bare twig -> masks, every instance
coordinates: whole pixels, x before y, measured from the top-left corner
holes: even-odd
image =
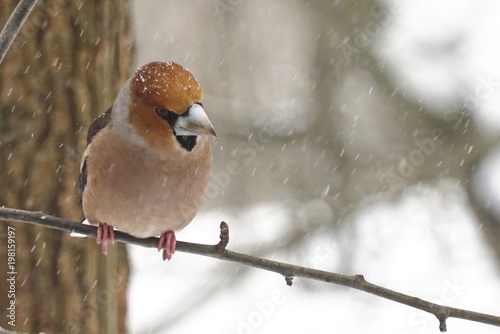
[[[37,0],[21,0],[16,7],[12,13],[0,34],[0,64],[2,63],[3,59],[26,19],[36,4]]]
[[[318,270],[252,256],[227,250],[219,245],[226,243],[222,239],[219,244],[213,245],[198,244],[177,241],[177,251],[201,255],[242,264],[278,273],[284,276],[288,285],[291,285],[293,277],[301,277],[346,286],[385,298],[433,314],[439,320],[439,327],[442,332],[446,332],[446,318],[458,318],[496,326],[500,326],[500,317],[441,305],[433,303],[379,286],[366,281],[362,275],[345,275]],[[7,208],[0,208],[0,219],[2,220],[26,223],[38,225],[69,232],[75,232],[96,238],[96,227],[77,223],[41,213]],[[158,243],[158,238],[153,237],[144,239],[136,238],[125,233],[117,231],[114,238],[118,241],[155,249]],[[221,224],[221,236],[224,240],[228,235],[227,224]]]
[[[229,242],[229,228],[227,223],[223,221],[220,225],[220,241],[217,245],[217,249],[218,251],[222,251],[225,250]]]

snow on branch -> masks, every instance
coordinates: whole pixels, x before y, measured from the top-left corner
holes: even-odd
[[[442,332],[446,331],[446,318],[458,318],[500,327],[500,316],[497,316],[460,309],[437,304],[376,285],[366,281],[363,275],[345,275],[313,269],[230,251],[226,249],[229,239],[229,229],[226,223],[222,222],[220,226],[220,242],[215,245],[209,245],[177,241],[177,251],[200,255],[250,266],[284,275],[287,285],[291,286],[294,277],[299,277],[341,285],[353,288],[433,314],[439,320],[439,328]],[[0,220],[33,224],[69,232],[75,232],[96,238],[96,227],[73,222],[57,217],[44,214],[40,212],[34,212],[0,207]],[[155,237],[140,239],[116,230],[115,235],[116,241],[132,244],[149,248],[156,248],[159,240]]]
[[[9,18],[3,29],[0,33],[0,65],[4,58],[4,57],[18,33],[21,27],[37,2],[37,0],[21,0],[16,7]]]

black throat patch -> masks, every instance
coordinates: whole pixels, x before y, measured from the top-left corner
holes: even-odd
[[[197,136],[176,136],[175,135],[176,139],[181,146],[182,147],[189,152],[194,148],[196,144]]]

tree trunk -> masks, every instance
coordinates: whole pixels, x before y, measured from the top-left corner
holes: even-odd
[[[43,212],[78,221],[82,218],[76,184],[79,171],[79,160],[84,148],[86,131],[91,121],[110,106],[119,89],[130,73],[133,50],[131,39],[128,1],[40,0],[26,22],[0,67],[0,205]],[[0,230],[0,326],[10,330],[32,333],[125,333],[126,291],[128,268],[125,246],[120,244],[110,247],[109,255],[104,257],[94,239],[73,239],[66,233],[29,225],[1,222]],[[1,0],[0,5],[0,24],[2,28],[18,0]],[[15,276],[15,313],[9,309],[14,285],[4,283],[10,276]],[[15,244],[15,262],[8,258],[7,243]],[[15,321],[6,315],[15,314]],[[14,269],[8,267],[7,262],[14,265]]]

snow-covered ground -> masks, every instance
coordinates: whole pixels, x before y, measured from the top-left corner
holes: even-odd
[[[154,250],[131,246],[130,253],[133,266],[129,294],[129,320],[133,333],[147,333],[148,328],[154,333],[418,333],[438,333],[438,323],[434,317],[415,309],[347,288],[321,283],[310,284],[297,277],[292,287],[287,287],[282,276],[252,268],[240,282],[234,267],[220,265],[219,261],[181,253],[176,254],[171,262],[165,264]],[[445,305],[495,314],[499,312],[500,289],[498,277],[492,265],[493,254],[486,247],[472,215],[466,208],[465,192],[457,186],[447,195],[443,195],[442,184],[438,187],[427,186],[413,187],[397,202],[385,202],[372,205],[356,218],[353,242],[351,271],[344,274],[363,274],[367,280],[392,289]],[[222,217],[232,223],[230,249],[246,249],[252,254],[251,243],[257,244],[272,236],[278,236],[287,219],[278,203],[258,205],[238,217],[232,217],[220,212],[208,212],[199,215],[187,229],[178,235],[183,240],[211,243],[217,242],[218,222]],[[339,246],[334,236],[318,233],[307,241],[311,245],[298,261],[277,253],[275,259],[292,261],[328,270],[340,262]],[[460,320],[448,319],[449,333],[498,333],[498,328]],[[170,326],[159,330],[155,327],[165,322]],[[262,235],[262,230],[269,230],[267,235]],[[181,315],[180,321],[174,320]]]
[[[181,253],[175,254],[172,261],[165,263],[154,250],[129,246],[132,269],[129,291],[128,321],[132,333],[389,333],[393,334],[438,333],[438,322],[434,317],[423,312],[355,290],[323,283],[312,283],[296,277],[293,287],[288,287],[281,276],[256,269],[223,264],[218,260]],[[443,179],[437,184],[424,184],[408,188],[398,200],[377,202],[367,207],[354,218],[348,270],[344,265],[345,246],[333,234],[312,231],[303,248],[294,255],[278,253],[265,256],[332,271],[347,270],[344,274],[363,274],[369,282],[445,305],[500,315],[500,289],[498,269],[468,206],[465,191],[452,180]],[[500,46],[498,35],[500,28],[500,3],[494,0],[477,2],[472,0],[449,1],[413,0],[398,4],[386,33],[380,36],[374,51],[385,59],[396,84],[407,89],[408,93],[437,113],[451,112],[465,101],[478,126],[486,134],[494,134],[500,127]],[[230,222],[231,240],[228,249],[259,255],[260,247],[283,236],[292,215],[284,204],[277,202],[256,205],[236,215],[227,210],[201,212],[184,231],[177,234],[180,240],[204,243],[217,243],[219,220]],[[496,154],[482,165],[477,181],[479,192],[495,205],[500,197],[500,178],[496,177],[500,159]],[[454,334],[499,333],[498,327],[448,318],[448,332]]]

